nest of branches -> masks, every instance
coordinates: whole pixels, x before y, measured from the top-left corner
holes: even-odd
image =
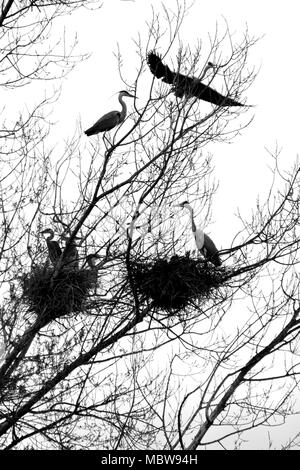
[[[21,280],[24,298],[31,310],[46,321],[75,312],[81,311],[88,296],[90,290],[95,287],[96,282],[92,275],[91,270],[87,269],[76,269],[72,270],[62,269],[56,274],[54,268],[46,266],[35,267],[29,274],[24,274]]]
[[[135,289],[143,300],[148,300],[152,301],[154,306],[165,311],[170,314],[174,314],[174,311],[182,310],[196,301],[209,297],[213,290],[221,286],[225,279],[225,272],[224,268],[217,268],[212,264],[202,260],[190,258],[188,253],[184,256],[173,256],[170,260],[162,259],[135,261],[131,261],[131,274]]]

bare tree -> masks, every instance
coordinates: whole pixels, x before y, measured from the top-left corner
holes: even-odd
[[[281,171],[279,155],[272,155],[274,180],[266,203],[258,202],[250,222],[240,215],[241,229],[229,247],[219,252],[224,264],[219,270],[192,253],[192,234],[175,205],[187,198],[195,205],[195,219],[200,214],[209,223],[211,216],[211,200],[218,186],[213,179],[212,159],[205,147],[216,142],[229,140],[251,123],[252,111],[246,106],[235,108],[211,105],[189,95],[175,96],[171,87],[151,75],[147,62],[147,54],[154,50],[180,74],[197,77],[220,93],[244,104],[247,90],[256,74],[247,68],[247,54],[256,41],[246,33],[236,45],[228,29],[223,36],[211,38],[208,52],[198,43],[193,51],[178,42],[178,34],[185,13],[179,5],[175,15],[165,9],[165,20],[152,15],[147,42],[136,40],[138,71],[132,78],[123,67],[121,50],[116,54],[123,85],[137,97],[125,122],[108,133],[86,140],[77,130],[58,159],[50,145],[44,145],[47,133],[40,139],[39,125],[45,130],[43,118],[34,112],[29,119],[35,119],[36,141],[24,125],[11,129],[20,147],[10,146],[2,190],[1,285],[3,300],[1,307],[0,430],[2,448],[111,449],[192,449],[217,443],[222,447],[240,445],[243,432],[263,424],[273,425],[293,411],[290,405],[298,382],[297,353],[299,285],[296,271],[299,245],[299,165],[289,173]],[[191,297],[184,308],[165,310],[150,295],[144,295],[136,278],[136,266],[152,266],[155,261],[170,262],[179,259],[195,266],[203,265],[216,282],[205,295]],[[50,227],[62,250],[56,261],[49,260],[47,246],[39,232]],[[44,17],[47,2],[28,2],[28,6],[17,10],[22,19],[33,12]],[[83,2],[57,2],[56,10],[77,6]],[[8,21],[11,1],[7,3],[1,14]],[[47,67],[47,61],[37,65],[41,77]],[[94,253],[99,260],[95,265],[87,263]],[[76,253],[76,264],[70,262],[70,253]],[[9,145],[9,131],[2,136]],[[27,72],[27,79],[33,79],[33,72]],[[18,75],[19,84],[27,82]],[[208,61],[216,65],[207,69]]]
[[[65,31],[53,41],[51,29],[58,18],[80,7],[99,6],[99,2],[74,0],[62,1],[26,0],[21,2],[16,0],[2,0],[1,4],[0,23],[0,70],[1,74],[0,85],[3,92],[0,129],[0,166],[1,176],[0,180],[2,225],[4,235],[1,239],[1,258],[4,263],[9,263],[6,258],[12,259],[10,248],[16,246],[16,239],[9,245],[9,234],[12,235],[13,229],[18,223],[24,226],[24,231],[18,236],[26,238],[32,222],[28,216],[28,211],[34,218],[37,214],[40,201],[44,196],[40,193],[49,175],[50,160],[53,144],[46,145],[50,124],[48,119],[53,103],[58,99],[60,81],[74,66],[79,61],[83,60],[86,56],[76,55],[74,50],[77,44],[77,39],[67,40]],[[25,87],[29,88],[30,103],[18,90]],[[46,93],[42,84],[55,83],[55,88],[48,88]],[[36,88],[34,96],[30,91],[34,84]]]

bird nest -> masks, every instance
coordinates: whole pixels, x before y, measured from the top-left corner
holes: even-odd
[[[91,275],[91,271],[87,269],[69,270],[61,270],[56,274],[54,269],[47,266],[40,266],[33,269],[30,273],[24,274],[21,280],[24,298],[31,310],[46,321],[75,312],[81,312],[90,290],[95,287],[95,281]]]
[[[198,259],[191,259],[187,253],[186,256],[173,256],[170,260],[162,259],[158,259],[151,261],[131,261],[131,274],[134,285],[137,292],[144,300],[151,300],[154,307],[164,310],[171,314],[175,311],[183,309],[197,300],[208,298],[212,291],[220,286],[224,280],[224,268],[218,269],[209,262]]]

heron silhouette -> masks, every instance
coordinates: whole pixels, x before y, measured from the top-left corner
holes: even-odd
[[[119,91],[118,99],[122,107],[122,111],[112,111],[104,115],[91,127],[84,132],[88,136],[95,135],[101,132],[105,132],[110,130],[122,123],[125,119],[127,112],[127,108],[125,103],[122,97],[128,97],[135,98],[135,95],[130,94],[126,91]]]
[[[57,263],[62,253],[61,247],[60,247],[58,242],[54,240],[53,241],[54,236],[54,232],[51,228],[47,228],[40,233],[46,236],[48,233],[48,237],[46,237],[46,241],[48,249],[49,257],[54,267]]]
[[[151,73],[158,79],[162,78],[163,82],[173,85],[173,89],[175,96],[182,98],[184,95],[188,97],[195,97],[211,103],[215,105],[224,107],[227,106],[246,106],[231,98],[224,96],[212,88],[207,85],[203,84],[199,78],[193,77],[172,71],[167,65],[163,64],[160,56],[152,50],[147,56],[147,60]],[[209,62],[206,68],[214,68],[213,64]]]

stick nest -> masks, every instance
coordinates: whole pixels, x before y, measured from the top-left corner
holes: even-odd
[[[54,277],[54,269],[47,266],[40,266],[34,268],[30,273],[24,274],[21,280],[24,298],[31,310],[44,319],[49,321],[58,317],[72,313],[81,311],[88,296],[90,289],[94,288],[96,283],[89,269],[62,270]]]
[[[221,286],[225,279],[225,268],[216,269],[214,265],[203,260],[190,258],[188,252],[185,256],[173,256],[170,260],[162,259],[158,259],[151,261],[131,261],[131,274],[135,289],[143,300],[149,300],[153,302],[153,306],[172,314],[174,311],[183,309],[196,300],[200,300],[209,297],[213,290]]]

